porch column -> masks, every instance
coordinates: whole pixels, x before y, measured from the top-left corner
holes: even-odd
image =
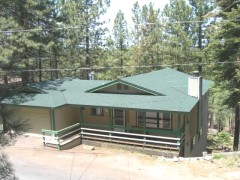
[[[82,126],[83,122],[83,109],[84,108],[80,107],[80,126]]]
[[[183,121],[184,133],[185,131],[186,119],[186,115],[184,113],[183,119]]]
[[[112,113],[112,109],[108,109],[109,115],[109,130],[113,130],[113,124]]]
[[[178,131],[179,133],[180,131],[181,126],[180,128],[181,121],[180,123],[181,117],[181,115],[182,114],[178,113],[178,129],[177,127]]]
[[[54,108],[50,109],[50,114],[51,126],[51,130],[55,130],[55,118],[54,109],[52,109]]]
[[[144,111],[143,124],[144,122],[144,134],[148,134],[146,132],[146,111]]]

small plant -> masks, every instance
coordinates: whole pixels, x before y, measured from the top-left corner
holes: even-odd
[[[213,159],[219,159],[223,158],[223,155],[219,154],[214,154],[213,157]]]
[[[232,142],[231,135],[228,133],[224,131],[220,131],[222,132],[218,132],[216,136],[213,138],[213,142],[216,147],[218,148],[221,147],[219,148],[224,149],[224,147],[226,147],[232,144]]]
[[[207,134],[207,140],[208,142],[212,142],[214,138],[215,137],[211,134]]]

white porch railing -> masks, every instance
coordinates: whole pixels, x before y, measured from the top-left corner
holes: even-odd
[[[106,130],[96,129],[81,127],[79,123],[73,125],[58,131],[46,130],[42,129],[43,138],[43,142],[44,146],[47,144],[53,144],[57,146],[59,150],[63,144],[67,141],[69,141],[69,137],[80,133],[81,137],[81,139],[87,139],[91,140],[111,142],[121,144],[125,144],[137,146],[147,147],[161,149],[177,151],[181,150],[180,149],[180,147],[183,142],[185,137],[184,132],[181,137],[174,137],[162,136],[142,134],[122,132]]]
[[[58,131],[48,130],[42,129],[43,141],[44,147],[47,144],[51,144],[56,145],[59,150],[61,146],[61,145],[70,140],[66,137],[68,137],[75,134],[80,132],[80,124],[78,123],[75,124],[66,128],[62,129]]]
[[[121,132],[104,130],[97,129],[85,128],[82,127],[80,132],[82,139],[88,139],[104,141],[114,142],[118,143],[134,145],[138,146],[153,147],[161,149],[175,150],[179,150],[180,148],[181,142],[184,137],[180,138],[167,137],[163,136],[156,136],[152,135],[140,134]]]

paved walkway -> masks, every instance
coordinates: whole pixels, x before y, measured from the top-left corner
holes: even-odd
[[[76,180],[80,179],[93,180],[97,179],[102,180],[131,179],[136,180],[155,179],[232,179],[239,179],[235,177],[240,177],[240,172],[229,169],[224,170],[224,174],[218,174],[224,169],[219,170],[209,162],[164,162],[152,157],[141,154],[128,152],[121,150],[106,149],[98,148],[92,151],[88,150],[84,150],[81,145],[70,150],[60,151],[42,146],[42,139],[38,137],[22,137],[12,146],[6,147],[4,150],[9,156],[15,168],[17,177],[21,180]]]

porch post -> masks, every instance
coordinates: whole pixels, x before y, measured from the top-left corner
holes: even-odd
[[[109,112],[109,129],[112,130],[113,130],[113,126],[112,113],[112,109],[109,108],[108,110]]]
[[[80,107],[80,126],[82,126],[83,122],[83,109],[84,108]]]
[[[51,125],[51,130],[55,130],[55,116],[53,107],[50,111],[50,115]]]
[[[146,111],[144,111],[144,115],[143,119],[144,123],[144,134],[146,134]]]
[[[180,123],[181,115],[182,114],[178,113],[178,132],[180,132]]]
[[[183,129],[185,133],[185,127],[186,119],[186,115],[184,113],[183,120],[183,126],[184,128]]]

